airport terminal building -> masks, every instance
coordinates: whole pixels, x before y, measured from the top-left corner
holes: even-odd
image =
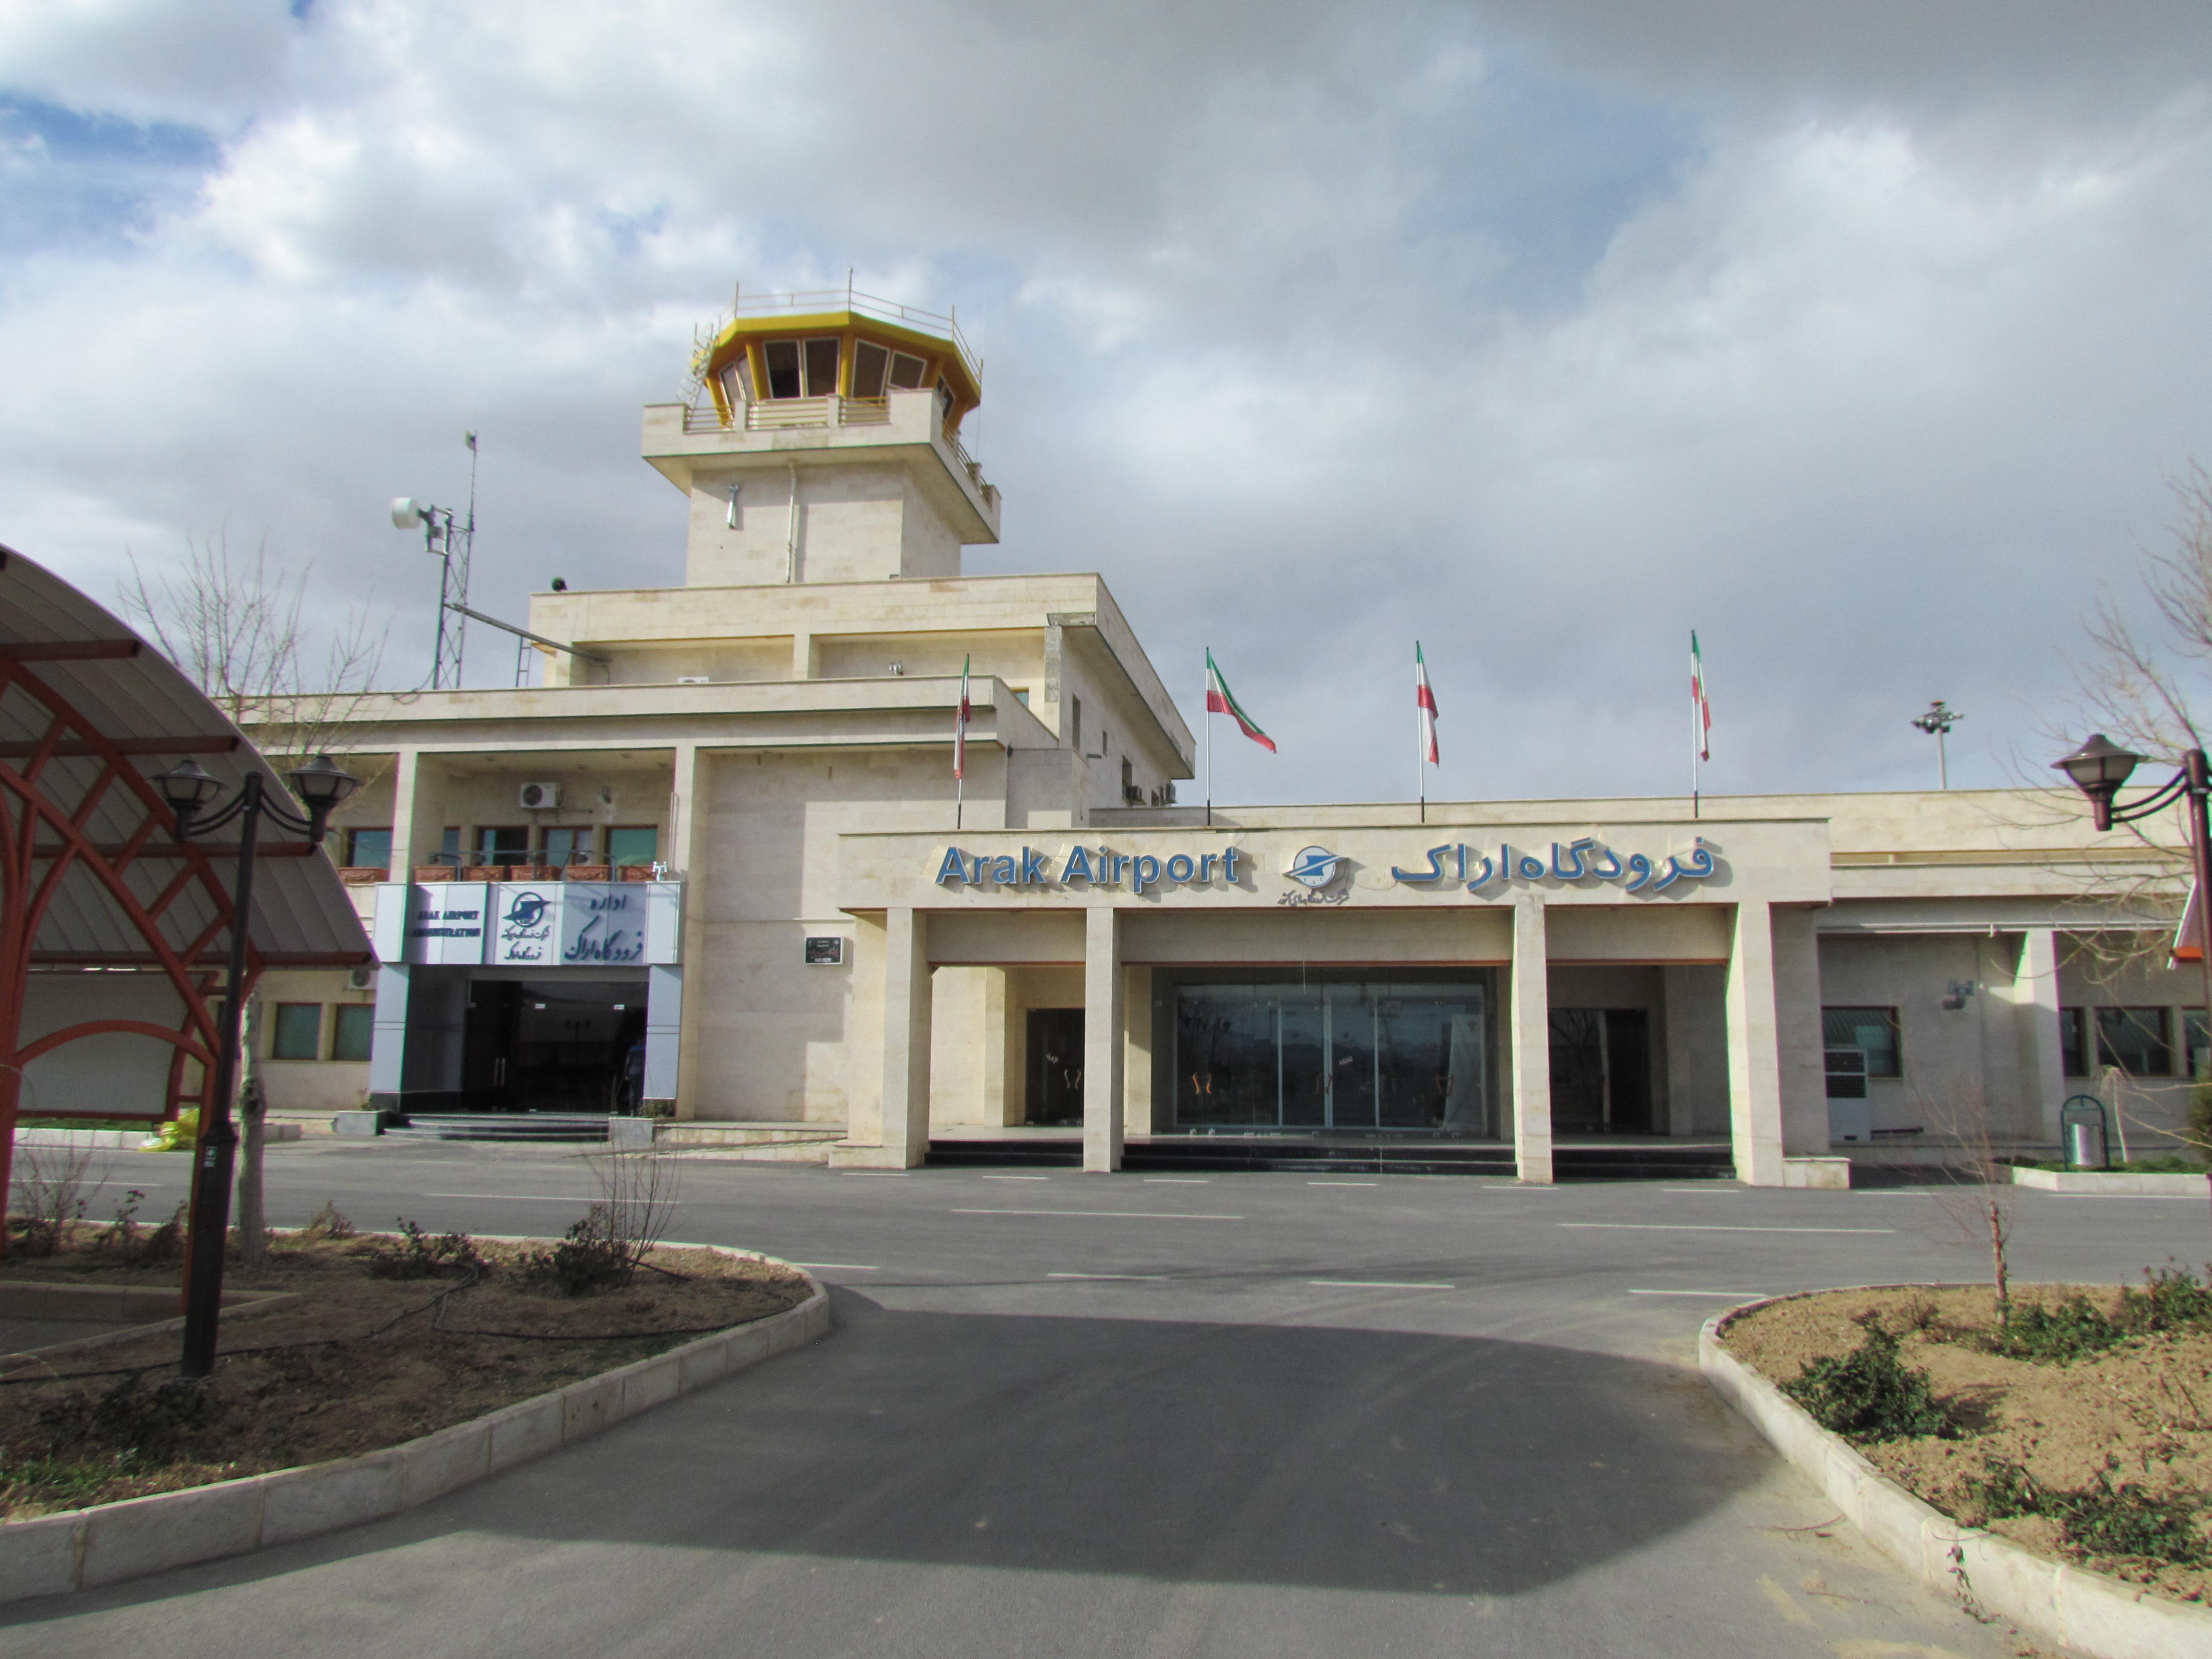
[[[1729,798],[1466,803],[1203,810],[1175,800],[1196,758],[1192,732],[1099,575],[963,576],[962,548],[997,540],[1001,501],[959,439],[981,386],[951,322],[842,294],[752,304],[712,344],[696,402],[646,410],[643,455],[690,503],[684,586],[538,592],[527,625],[549,641],[532,686],[368,696],[347,716],[346,763],[370,781],[339,812],[335,850],[376,948],[373,970],[271,970],[268,1079],[278,1105],[438,1111],[645,1109],[705,1133],[805,1143],[834,1164],[906,1168],[950,1140],[1077,1146],[1092,1170],[1176,1137],[1483,1148],[1537,1182],[1583,1145],[1710,1143],[1753,1184],[1832,1183],[1840,1158],[1904,1152],[1984,1124],[2003,1143],[2053,1145],[2064,1099],[2100,1089],[2148,1146],[2178,1116],[2204,1048],[2203,978],[2149,947],[2171,925],[2178,861],[2129,837],[2097,837],[2070,790]],[[972,714],[957,799],[952,743],[965,664]]]

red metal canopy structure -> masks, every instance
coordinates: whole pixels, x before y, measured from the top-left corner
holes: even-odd
[[[125,1120],[158,1120],[209,1100],[218,1034],[210,1001],[220,984],[234,914],[229,882],[237,845],[178,842],[173,814],[147,775],[190,755],[233,792],[252,769],[284,800],[283,781],[220,709],[167,659],[97,603],[22,555],[0,546],[0,1218],[5,1217],[15,1127],[28,1079],[40,1115]],[[371,962],[369,941],[333,866],[321,850],[300,841],[264,842],[248,942],[249,985],[270,967],[336,967]],[[85,1089],[80,1066],[68,1099],[37,1087],[37,1062],[69,1045],[97,1039],[149,1041],[167,1046],[167,1088],[141,1097],[127,1087]]]

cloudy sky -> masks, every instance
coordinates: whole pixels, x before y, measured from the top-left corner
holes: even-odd
[[[1283,752],[1223,744],[1223,799],[1402,799],[1412,788],[1411,645],[1424,641],[1443,710],[1441,796],[1679,793],[1687,787],[1686,636],[1702,636],[1717,707],[1712,791],[1914,787],[1934,780],[1932,744],[1905,721],[1938,695],[1961,709],[1954,781],[1994,785],[2045,757],[2085,611],[2167,537],[2170,480],[2212,447],[2212,9],[2199,0],[1463,0],[1462,4],[1001,0],[0,0],[0,538],[112,599],[129,552],[154,565],[213,534],[313,572],[319,599],[392,613],[391,684],[426,673],[435,568],[385,517],[392,494],[454,500],[465,488],[465,428],[483,434],[476,603],[510,617],[555,573],[580,587],[680,582],[684,501],[636,458],[639,406],[680,394],[693,329],[747,289],[860,286],[958,314],[987,356],[986,398],[969,444],[1005,495],[1006,538],[969,569],[1102,571],[1193,719],[1206,644]],[[513,657],[477,633],[471,683],[504,684]]]

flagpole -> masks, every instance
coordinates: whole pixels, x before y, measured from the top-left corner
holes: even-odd
[[[1204,712],[1204,730],[1206,771],[1206,823],[1208,828],[1212,825],[1213,791],[1212,723],[1212,669],[1209,647],[1206,658],[1207,670],[1201,702]]]
[[[1425,782],[1426,748],[1424,710],[1421,705],[1419,694],[1419,679],[1417,670],[1417,695],[1415,702],[1416,731],[1417,794],[1419,803],[1419,823],[1425,824]],[[1417,665],[1419,660],[1419,645],[1417,641]]]
[[[1704,711],[1699,696],[1692,695],[1692,739],[1691,753],[1692,775],[1692,812],[1693,821],[1701,817],[1699,765],[1702,749]],[[1693,681],[1693,693],[1698,689]]]

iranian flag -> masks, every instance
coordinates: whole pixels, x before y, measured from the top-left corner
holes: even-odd
[[[1691,685],[1693,704],[1693,729],[1699,760],[1710,761],[1710,741],[1711,712],[1698,642],[1694,629],[1692,635]]]
[[[1416,641],[1416,701],[1420,735],[1427,763],[1441,764],[1437,731],[1437,707],[1429,680],[1420,645]]]
[[[962,679],[954,733],[954,773],[957,779],[964,781],[964,753],[965,736],[972,714],[969,685],[969,666],[972,658],[964,654]]]
[[[1244,735],[1273,753],[1277,752],[1275,743],[1249,719],[1231,693],[1212,658],[1209,648],[1206,652],[1206,709],[1208,714],[1221,713],[1230,715]]]

